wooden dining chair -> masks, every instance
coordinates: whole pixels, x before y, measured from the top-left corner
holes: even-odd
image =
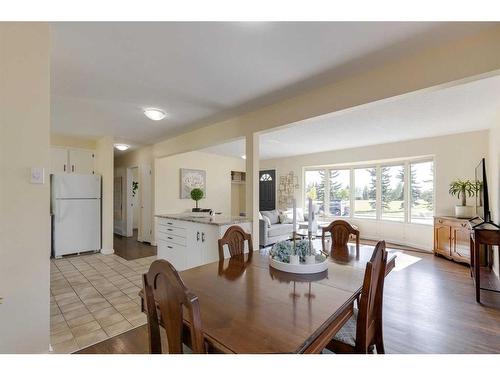
[[[332,222],[326,227],[323,227],[322,232],[322,243],[323,251],[326,252],[325,238],[325,234],[330,231],[331,241],[330,255],[338,254],[347,253],[347,245],[351,235],[355,235],[356,243],[356,252],[359,253],[359,230],[355,228],[349,223],[343,220],[336,220]]]
[[[377,354],[384,354],[385,352],[383,341],[382,322],[383,291],[387,260],[387,255],[385,241],[381,241],[377,243],[371,258],[366,267],[359,306],[359,310],[354,308],[354,313],[351,317],[335,336],[333,340],[326,347],[335,353],[372,353],[375,346]]]
[[[253,247],[251,234],[247,233],[239,226],[233,225],[228,228],[222,238],[218,240],[219,260],[224,260],[224,245],[227,245],[229,249],[230,257],[237,255],[243,255],[245,247],[245,241],[248,241],[249,257],[251,257],[253,252]]]
[[[156,260],[151,265],[147,273],[143,274],[143,281],[150,354],[162,354],[159,318],[165,327],[169,354],[184,354],[183,342],[187,342],[193,353],[206,353],[201,325],[200,309],[197,296],[187,289],[174,267],[167,260]],[[186,310],[189,317],[189,334],[185,333],[186,329],[183,322],[184,312]]]

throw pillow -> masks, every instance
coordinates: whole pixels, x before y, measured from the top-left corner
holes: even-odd
[[[271,223],[269,217],[265,216],[263,216],[264,220],[267,224],[267,227],[270,228],[271,228]]]

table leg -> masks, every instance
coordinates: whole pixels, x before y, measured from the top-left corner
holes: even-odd
[[[480,262],[479,258],[480,248],[479,242],[475,241],[474,250],[474,266],[475,278],[476,296],[476,300],[479,304],[480,302]]]

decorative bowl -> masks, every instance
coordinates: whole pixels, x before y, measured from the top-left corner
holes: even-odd
[[[286,263],[275,259],[271,256],[269,256],[269,265],[275,269],[285,272],[297,274],[311,274],[323,272],[328,269],[328,260],[324,256],[322,261],[317,260],[316,263],[310,264],[303,263],[295,264]]]

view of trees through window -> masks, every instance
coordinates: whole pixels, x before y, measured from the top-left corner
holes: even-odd
[[[320,216],[331,217],[347,217],[379,219],[432,225],[434,210],[433,203],[434,195],[434,185],[433,181],[434,171],[433,161],[423,161],[421,162],[408,162],[397,165],[381,165],[358,168],[337,169],[331,168],[323,168],[305,171],[305,198],[312,198]]]
[[[355,191],[354,214],[355,217],[364,218],[376,218],[376,168],[361,168],[354,170]]]
[[[330,215],[343,217],[350,216],[350,170],[335,170],[331,169],[329,177],[329,188],[330,192],[329,207],[329,211]]]
[[[433,182],[434,170],[434,166],[433,162],[422,162],[420,163],[411,163],[410,168],[411,206],[411,214],[410,221],[414,223],[428,224],[432,224],[433,218],[434,180]]]
[[[405,208],[404,201],[404,179],[405,181],[404,165],[397,166],[387,166],[381,167],[381,194],[382,218],[387,220],[404,221]]]

